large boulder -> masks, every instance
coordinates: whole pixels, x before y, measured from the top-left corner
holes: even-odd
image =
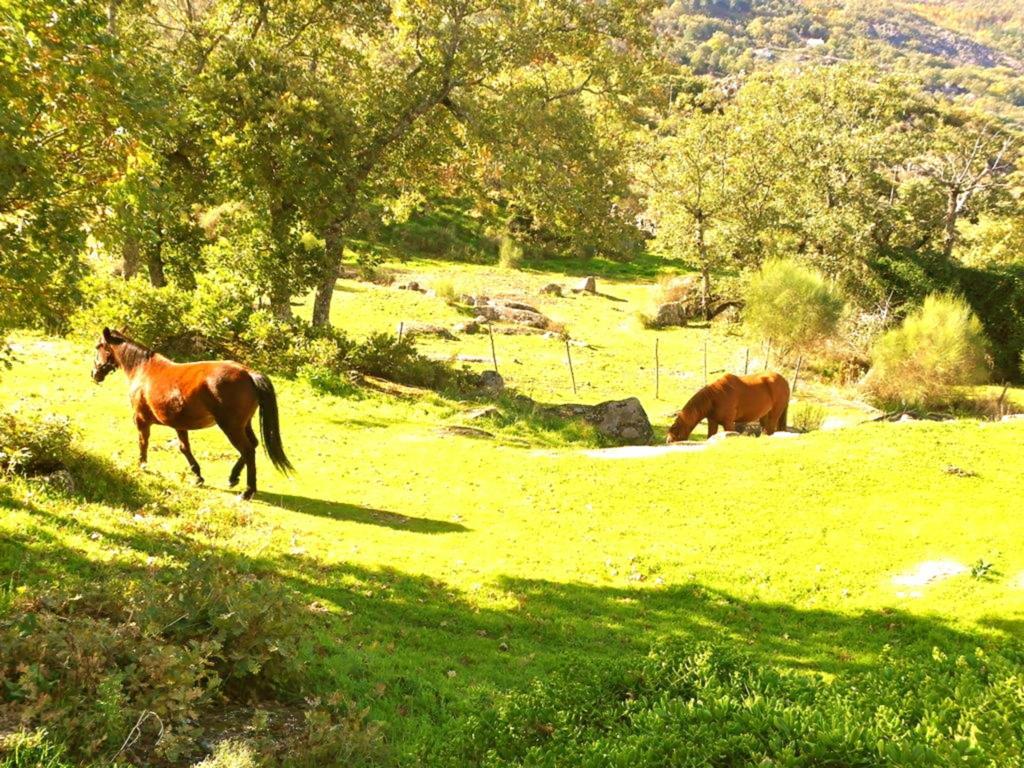
[[[654,434],[648,417],[640,401],[634,397],[621,400],[609,401],[594,405],[570,404],[552,406],[548,410],[563,418],[575,418],[582,419],[593,425],[601,434],[623,444],[636,445],[645,445],[653,442]]]
[[[580,281],[572,290],[576,293],[587,293],[594,294],[597,292],[596,285],[596,277],[592,276],[587,276]]]
[[[541,329],[547,328],[550,323],[549,319],[533,306],[516,301],[511,301],[492,299],[483,305],[479,304],[474,308],[484,319],[496,322],[506,322]]]
[[[447,340],[455,340],[456,336],[446,328],[437,325],[412,321],[406,321],[400,324],[401,331],[405,337],[410,339],[420,336],[435,336]]]

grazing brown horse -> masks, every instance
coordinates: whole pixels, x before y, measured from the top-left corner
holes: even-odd
[[[218,425],[241,455],[230,472],[229,483],[232,488],[238,483],[242,468],[246,466],[246,489],[241,498],[250,500],[256,491],[256,473],[255,458],[258,442],[251,423],[258,406],[260,413],[260,427],[265,450],[276,469],[286,474],[293,469],[283,450],[280,433],[277,401],[272,383],[267,377],[233,361],[216,361],[181,364],[175,363],[127,337],[123,333],[104,328],[97,349],[91,378],[99,384],[113,370],[120,368],[127,374],[130,387],[129,392],[139,434],[139,465],[146,465],[150,430],[153,424],[168,426],[177,431],[179,446],[199,484],[204,483],[200,468],[191,452],[188,431]]]
[[[790,390],[787,381],[776,372],[743,376],[727,374],[698,391],[686,404],[678,414],[668,432],[667,443],[687,440],[697,423],[706,417],[708,421],[708,436],[714,436],[720,424],[726,431],[733,431],[737,422],[742,423],[759,421],[765,433],[770,435],[779,429],[785,429]]]

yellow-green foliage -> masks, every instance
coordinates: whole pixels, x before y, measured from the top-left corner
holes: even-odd
[[[518,268],[524,257],[524,250],[521,244],[516,241],[511,235],[503,235],[499,242],[499,265],[504,268]]]
[[[927,297],[921,307],[907,316],[900,327],[890,330],[878,339],[872,349],[872,367],[865,381],[865,390],[880,404],[885,406],[932,407],[941,405],[949,399],[953,386],[982,383],[988,375],[987,342],[980,322],[963,299],[954,296],[934,294]]]
[[[744,320],[752,333],[759,338],[771,339],[775,346],[790,349],[802,349],[826,339],[834,333],[844,308],[844,300],[835,288],[830,286],[820,274],[791,260],[777,259],[766,262],[760,271],[751,277],[745,292]]]

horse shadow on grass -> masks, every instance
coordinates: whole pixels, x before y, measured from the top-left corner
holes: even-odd
[[[384,527],[421,534],[433,534],[467,532],[470,528],[455,522],[410,516],[394,512],[327,500],[272,492],[262,492],[258,498],[261,502],[294,512],[337,520]]]

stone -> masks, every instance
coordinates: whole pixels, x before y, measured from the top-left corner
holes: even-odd
[[[480,324],[474,320],[459,323],[453,326],[452,332],[456,334],[466,334],[470,335],[478,333],[480,330]]]
[[[435,336],[447,340],[456,340],[456,336],[446,328],[441,326],[431,324],[408,321],[400,325],[401,331],[405,336],[411,339],[417,336]]]
[[[596,282],[596,278],[593,276],[587,276],[581,280],[573,290],[575,293],[586,293],[595,294],[597,293]]]
[[[468,306],[475,306],[476,302],[476,297],[468,294],[460,294],[457,298],[458,303]]]
[[[763,431],[762,426],[759,422],[753,422],[749,423],[735,423],[735,430],[738,434],[757,437],[761,435]]]
[[[550,295],[561,297],[563,294],[562,286],[556,283],[549,283],[539,290],[541,294]]]
[[[489,439],[493,438],[494,434],[478,428],[465,426],[453,425],[441,428],[440,432],[443,434],[467,437]]]
[[[1006,414],[1001,417],[1000,422],[1009,422],[1013,421],[1024,420],[1024,414]]]
[[[482,316],[491,321],[511,323],[541,329],[547,328],[550,323],[549,319],[534,308],[518,302],[501,302],[493,301],[486,305],[476,307]]]
[[[632,397],[623,400],[607,401],[596,405],[568,404],[551,407],[544,409],[563,418],[580,418],[591,424],[603,435],[625,444],[634,445],[647,445],[653,441],[654,435],[649,419],[638,398]]]
[[[40,479],[47,485],[65,494],[73,494],[76,489],[75,479],[69,471],[65,469],[60,469],[44,476]]]
[[[500,374],[496,371],[491,370],[487,370],[480,373],[477,380],[478,386],[492,392],[501,392],[504,388],[504,381]]]
[[[482,408],[476,409],[467,413],[466,418],[474,421],[494,418],[500,415],[500,411],[497,407],[491,406],[487,406]]]

